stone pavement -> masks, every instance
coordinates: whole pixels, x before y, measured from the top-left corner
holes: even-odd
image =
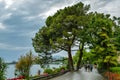
[[[69,72],[61,76],[56,77],[52,79],[49,80],[106,80],[98,73],[97,69],[94,68],[92,72],[86,72],[84,69],[85,68],[80,69],[79,71],[73,72]]]

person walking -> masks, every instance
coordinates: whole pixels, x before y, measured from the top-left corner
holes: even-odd
[[[87,71],[87,64],[85,64],[84,66],[86,73]]]
[[[97,64],[95,62],[94,64],[94,68],[97,68]]]
[[[39,69],[37,75],[40,76],[41,71]]]
[[[93,64],[90,64],[90,70],[92,73],[93,68]]]

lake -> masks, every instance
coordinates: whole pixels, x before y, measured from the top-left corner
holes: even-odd
[[[10,66],[9,64],[7,70],[6,75],[7,79],[10,78],[14,78],[15,77],[14,72],[15,68],[15,64],[11,64]],[[41,74],[44,70],[39,66],[41,65],[33,65],[30,70],[30,74],[33,75],[37,75],[38,70],[41,70]],[[57,68],[61,65],[55,64],[50,64],[50,68],[56,67]]]

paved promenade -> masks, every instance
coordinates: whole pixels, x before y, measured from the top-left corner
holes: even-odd
[[[91,72],[86,72],[84,69],[84,68],[80,69],[79,71],[75,72],[69,72],[61,76],[53,78],[54,79],[49,79],[52,80],[106,80],[98,73],[97,69],[93,69],[93,71]]]

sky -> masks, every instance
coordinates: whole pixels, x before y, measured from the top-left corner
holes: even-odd
[[[110,14],[113,16],[120,17],[120,0],[0,0],[0,57],[2,57],[5,61],[9,62],[18,60],[18,58],[22,55],[24,55],[31,50],[32,50],[33,54],[37,56],[37,52],[36,54],[32,45],[32,39],[41,27],[45,25],[45,21],[47,17],[54,14],[57,10],[62,9],[65,7],[73,5],[81,1],[82,2],[86,5],[86,4],[90,4],[91,8],[90,7],[90,11],[96,11],[101,13]],[[62,56],[64,54],[57,54],[55,55],[60,55]]]

